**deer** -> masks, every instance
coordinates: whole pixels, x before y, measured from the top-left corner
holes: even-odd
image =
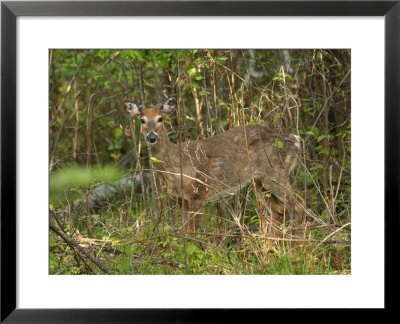
[[[153,169],[160,174],[163,181],[166,185],[169,196],[181,203],[182,228],[184,232],[198,232],[204,206],[210,203],[214,203],[238,193],[242,189],[253,185],[259,202],[259,230],[261,234],[275,236],[280,234],[279,228],[287,219],[296,224],[300,224],[304,219],[305,204],[301,197],[292,191],[289,179],[289,175],[293,170],[301,153],[300,137],[292,134],[286,129],[271,122],[266,122],[235,127],[204,139],[183,142],[179,145],[170,141],[167,129],[163,123],[164,116],[173,113],[177,107],[177,96],[173,96],[152,108],[144,108],[128,100],[124,100],[124,110],[130,117],[139,119],[141,123],[141,130],[151,155],[159,163],[153,163]]]

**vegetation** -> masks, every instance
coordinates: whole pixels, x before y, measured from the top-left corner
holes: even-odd
[[[49,240],[50,274],[349,274],[351,262],[350,248],[351,234],[351,127],[350,50],[102,50],[49,50],[50,225]],[[128,118],[123,111],[123,99],[131,99],[147,107],[153,107],[175,93],[180,101],[180,108],[176,115],[166,117],[165,123],[170,130],[170,139],[175,142],[208,137],[235,126],[271,120],[283,125],[302,138],[303,155],[291,178],[293,188],[305,200],[307,207],[313,214],[300,229],[283,228],[284,235],[278,239],[263,236],[258,232],[257,199],[251,187],[229,199],[229,208],[221,204],[210,204],[206,208],[199,233],[181,233],[179,204],[169,197],[157,174],[150,172],[153,163],[163,163],[149,157],[144,140],[140,134],[140,122]]]

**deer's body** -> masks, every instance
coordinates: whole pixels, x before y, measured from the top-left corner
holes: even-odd
[[[183,209],[194,213],[191,219],[186,219],[188,230],[197,230],[199,219],[198,212],[209,202],[215,202],[227,196],[234,194],[250,185],[254,186],[260,199],[266,203],[266,209],[270,210],[271,221],[282,222],[282,216],[287,213],[295,216],[296,221],[301,221],[302,211],[296,207],[293,197],[299,198],[291,192],[288,175],[295,166],[300,152],[300,143],[298,137],[290,134],[287,130],[269,123],[240,126],[211,137],[197,141],[189,141],[180,145],[172,143],[169,139],[166,129],[160,120],[164,114],[170,112],[171,107],[177,102],[172,98],[163,105],[150,109],[141,109],[131,106],[133,110],[137,108],[135,114],[126,107],[132,116],[141,117],[143,128],[152,156],[158,160],[154,167],[162,176],[167,186],[169,195],[176,199],[183,201]],[[260,220],[261,231],[265,232],[267,218]]]

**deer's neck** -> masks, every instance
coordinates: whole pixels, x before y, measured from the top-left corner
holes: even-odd
[[[178,145],[173,143],[169,140],[168,133],[165,127],[164,126],[160,132],[159,130],[158,136],[159,138],[158,143],[150,147],[151,155],[156,158],[166,163],[167,165],[173,162],[174,157],[179,156],[179,150]],[[159,163],[155,163],[158,164],[165,164],[161,162]]]

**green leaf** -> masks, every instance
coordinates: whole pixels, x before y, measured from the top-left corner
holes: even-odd
[[[133,258],[133,252],[132,251],[128,246],[125,251],[125,252],[127,256],[127,257],[132,258]]]
[[[104,50],[99,50],[97,54],[97,55],[103,59],[104,59],[104,54],[105,56]]]
[[[57,246],[57,242],[53,236],[54,235],[50,235],[49,240],[49,246],[50,248],[55,246],[56,244]]]
[[[115,138],[119,138],[122,137],[123,133],[121,129],[119,128],[115,128],[114,130],[114,134]]]
[[[320,216],[320,218],[324,221],[326,221],[327,220],[330,213],[329,210],[323,210]]]
[[[151,157],[150,159],[155,163],[167,163],[163,161],[158,159],[155,157]]]
[[[194,245],[191,244],[187,246],[187,253],[188,255],[192,255],[197,249],[198,248]]]
[[[128,52],[131,59],[133,60],[137,60],[141,62],[145,61],[144,60],[144,55],[143,51],[137,50],[129,50]]]
[[[280,141],[278,140],[272,145],[280,149],[281,148],[283,147],[283,143]]]
[[[128,259],[125,259],[122,263],[122,267],[124,272],[126,273],[130,273],[131,271],[130,263]]]
[[[319,135],[319,130],[318,128],[314,126],[315,127],[311,127],[311,128],[308,132],[307,130],[307,134],[311,135],[315,138],[317,138]]]
[[[268,198],[272,197],[271,196],[271,192],[267,191],[265,193],[264,191],[264,196]]]
[[[319,150],[318,154],[327,155],[329,155],[329,149],[328,147],[324,147],[318,146],[320,147],[317,147],[318,152]]]
[[[192,64],[190,64],[186,70],[186,72],[190,75],[192,75],[196,73],[196,69],[194,65]]]
[[[207,94],[211,95],[211,93],[207,91],[200,91],[199,94],[201,96],[205,96],[203,95]]]

